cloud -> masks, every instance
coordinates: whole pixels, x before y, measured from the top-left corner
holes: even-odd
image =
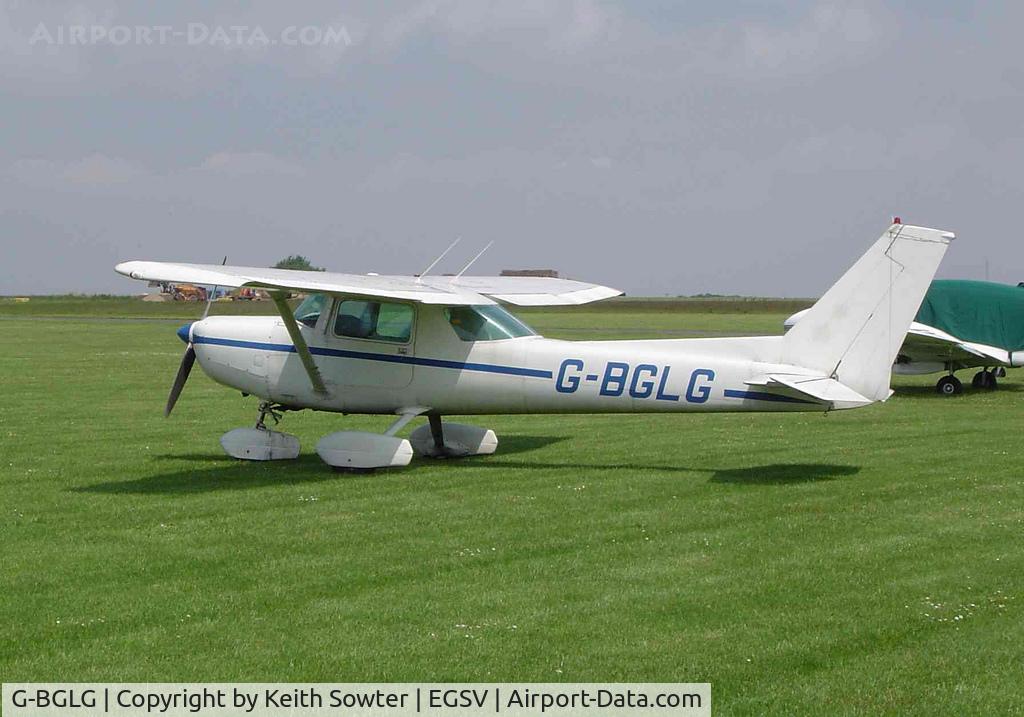
[[[305,170],[300,165],[267,152],[254,151],[256,152],[218,152],[207,157],[201,162],[198,168],[203,171],[239,176],[281,175],[299,177],[305,175]]]
[[[33,184],[45,183],[90,186],[112,185],[129,182],[139,178],[145,174],[144,169],[137,164],[126,159],[96,153],[77,159],[65,161],[39,159],[23,159],[14,161],[9,165],[7,173],[11,178]]]
[[[733,45],[739,49],[733,58],[734,70],[743,69],[766,73],[794,72],[808,74],[821,71],[823,65],[865,56],[871,53],[875,45],[887,38],[887,14],[881,9],[856,4],[827,2],[815,6],[794,26],[781,26],[764,23],[741,23],[736,31],[741,41]]]
[[[493,41],[510,35],[522,35],[520,41],[525,45],[531,44],[531,38],[549,49],[569,52],[581,49],[612,35],[620,16],[612,6],[589,0],[571,0],[567,2],[550,2],[546,0],[521,0],[514,2],[499,0],[427,0],[382,22],[377,34],[385,46],[393,47],[425,33],[438,33],[460,41]]]
[[[819,291],[892,214],[961,232],[944,266],[971,276],[969,264],[988,256],[1007,279],[1024,260],[1024,244],[1012,238],[1024,151],[1019,129],[1024,110],[1024,75],[1016,58],[1021,6],[857,3],[811,0],[785,4],[637,3],[608,0],[493,2],[486,0],[414,0],[404,3],[310,1],[299,6],[260,0],[237,7],[187,0],[175,3],[63,2],[0,5],[0,89],[5,93],[5,131],[0,138],[0,213],[7,235],[25,243],[12,277],[32,289],[32,252],[83,236],[107,248],[101,263],[79,238],[64,254],[68,270],[51,278],[65,289],[136,289],[112,276],[106,261],[116,255],[205,261],[227,252],[239,260],[274,263],[281,248],[342,270],[416,271],[455,236],[499,241],[479,265],[482,271],[533,260],[638,293],[742,292],[803,294]],[[211,45],[33,47],[27,42],[38,23],[259,26],[272,33],[290,25],[344,25],[353,43],[343,48],[228,48]]]
[[[99,154],[95,154],[74,162],[68,163],[64,170],[63,175],[68,181],[78,184],[108,184],[132,181],[140,176],[143,172],[135,163],[119,158],[111,158]]]

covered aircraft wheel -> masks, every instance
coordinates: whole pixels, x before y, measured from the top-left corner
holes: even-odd
[[[961,381],[952,375],[942,377],[937,383],[936,388],[937,392],[945,396],[957,395],[963,392],[963,387]]]
[[[986,390],[995,390],[998,386],[995,371],[984,370],[976,373],[972,380],[972,385],[974,388]]]

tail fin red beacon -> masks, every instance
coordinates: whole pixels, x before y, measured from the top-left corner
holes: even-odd
[[[889,384],[892,364],[949,244],[956,236],[951,232],[904,224],[895,216],[893,222],[878,240],[800,319],[783,337],[783,361],[812,370],[837,381],[870,401],[886,400],[891,393]]]

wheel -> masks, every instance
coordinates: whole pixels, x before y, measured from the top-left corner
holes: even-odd
[[[963,387],[961,382],[953,375],[943,376],[937,383],[936,388],[937,392],[942,395],[947,396],[957,395],[962,393]]]
[[[996,376],[996,372],[993,370],[984,370],[976,373],[972,380],[972,386],[975,388],[985,390],[995,390],[998,386]]]

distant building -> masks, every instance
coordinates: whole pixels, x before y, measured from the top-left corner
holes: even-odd
[[[557,270],[549,269],[519,269],[513,270],[507,269],[501,271],[500,276],[528,277],[559,278],[559,274]]]

